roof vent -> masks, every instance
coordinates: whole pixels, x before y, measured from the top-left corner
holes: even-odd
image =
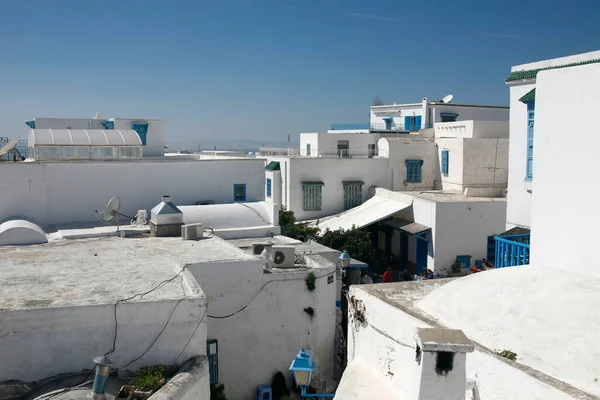
[[[171,197],[168,195],[163,195],[161,203],[154,207],[151,211],[150,225],[151,229],[151,234],[154,236],[181,236],[181,227],[183,224],[183,214],[171,201]]]

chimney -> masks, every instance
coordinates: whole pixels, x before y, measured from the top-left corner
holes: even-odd
[[[108,379],[109,378],[110,368],[114,363],[109,357],[105,356],[99,356],[92,359],[96,364],[96,372],[93,384],[92,393],[90,397],[95,400],[106,400],[105,392]]]
[[[151,235],[160,237],[171,236],[180,236],[182,231],[181,230],[183,223],[183,214],[171,201],[171,197],[163,194],[161,203],[154,207],[151,211],[150,227]]]
[[[415,399],[422,400],[438,399],[453,400],[464,400],[466,393],[466,353],[473,352],[474,346],[461,330],[430,328],[418,328],[415,335],[416,345],[416,378]]]

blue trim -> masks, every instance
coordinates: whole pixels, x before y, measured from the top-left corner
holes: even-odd
[[[234,184],[233,187],[233,201],[236,202],[242,202],[246,201],[246,184]]]
[[[341,309],[342,307],[342,302],[340,301],[336,301],[336,307]]]
[[[35,126],[35,121],[29,121],[25,122],[28,127],[32,129],[33,129],[37,128]]]
[[[272,195],[272,182],[271,178],[267,178],[266,183],[266,191],[267,197],[271,197]]]
[[[470,268],[471,266],[471,255],[459,255],[457,256],[456,257],[456,261],[458,261],[461,266],[464,265],[463,269],[464,268]]]
[[[96,374],[94,379],[93,384],[92,392],[95,394],[104,394],[106,389],[107,382],[109,377],[109,375],[100,375]]]
[[[419,130],[421,129],[422,121],[422,116],[415,116],[415,125],[414,130]]]
[[[206,352],[208,361],[209,369],[209,374],[210,384],[216,385],[219,381],[218,366],[218,340],[206,340]],[[211,345],[215,344],[216,349],[215,353],[211,353]]]
[[[530,263],[530,234],[524,234],[522,235],[502,236],[504,237],[496,236],[495,239],[496,250],[495,259],[495,268],[501,268],[515,266],[526,265]]]
[[[442,117],[458,117],[459,114],[450,112],[441,112],[440,115]]]
[[[533,164],[534,128],[535,106],[535,101],[531,101],[526,103],[527,107],[528,122],[527,139],[527,149],[526,172],[526,180],[532,180],[533,176]]]
[[[138,134],[142,143],[142,145],[146,145],[147,143],[147,135],[149,123],[132,123],[131,125],[132,129],[136,131]]]
[[[113,130],[114,128],[114,121],[108,121],[103,123],[102,122],[103,127],[107,130]]]
[[[441,163],[441,170],[442,174],[446,176],[448,175],[449,163],[449,151],[447,150],[442,150],[441,154],[442,158]]]

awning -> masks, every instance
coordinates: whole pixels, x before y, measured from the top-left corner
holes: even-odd
[[[28,142],[30,146],[113,146],[141,146],[142,143],[137,132],[133,130],[112,130],[90,129],[30,129]]]
[[[267,170],[276,171],[280,170],[280,163],[275,161],[271,161],[265,168]]]
[[[411,235],[417,235],[423,232],[430,230],[431,228],[427,226],[413,222],[401,219],[392,219],[394,220],[386,221],[384,224],[398,230],[403,231]]]
[[[317,226],[321,229],[321,235],[326,229],[335,230],[342,228],[345,230],[351,229],[353,225],[357,228],[362,228],[374,224],[412,206],[412,201],[402,202],[398,200],[387,197],[374,196],[361,205],[339,214],[320,219]]]
[[[534,88],[519,99],[520,102],[525,103],[533,101],[535,101],[536,89]]]

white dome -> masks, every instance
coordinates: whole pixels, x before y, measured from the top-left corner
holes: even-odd
[[[46,234],[40,227],[35,224],[25,220],[16,219],[4,222],[5,223],[0,224],[0,246],[7,245],[27,245],[47,243],[48,241]]]

